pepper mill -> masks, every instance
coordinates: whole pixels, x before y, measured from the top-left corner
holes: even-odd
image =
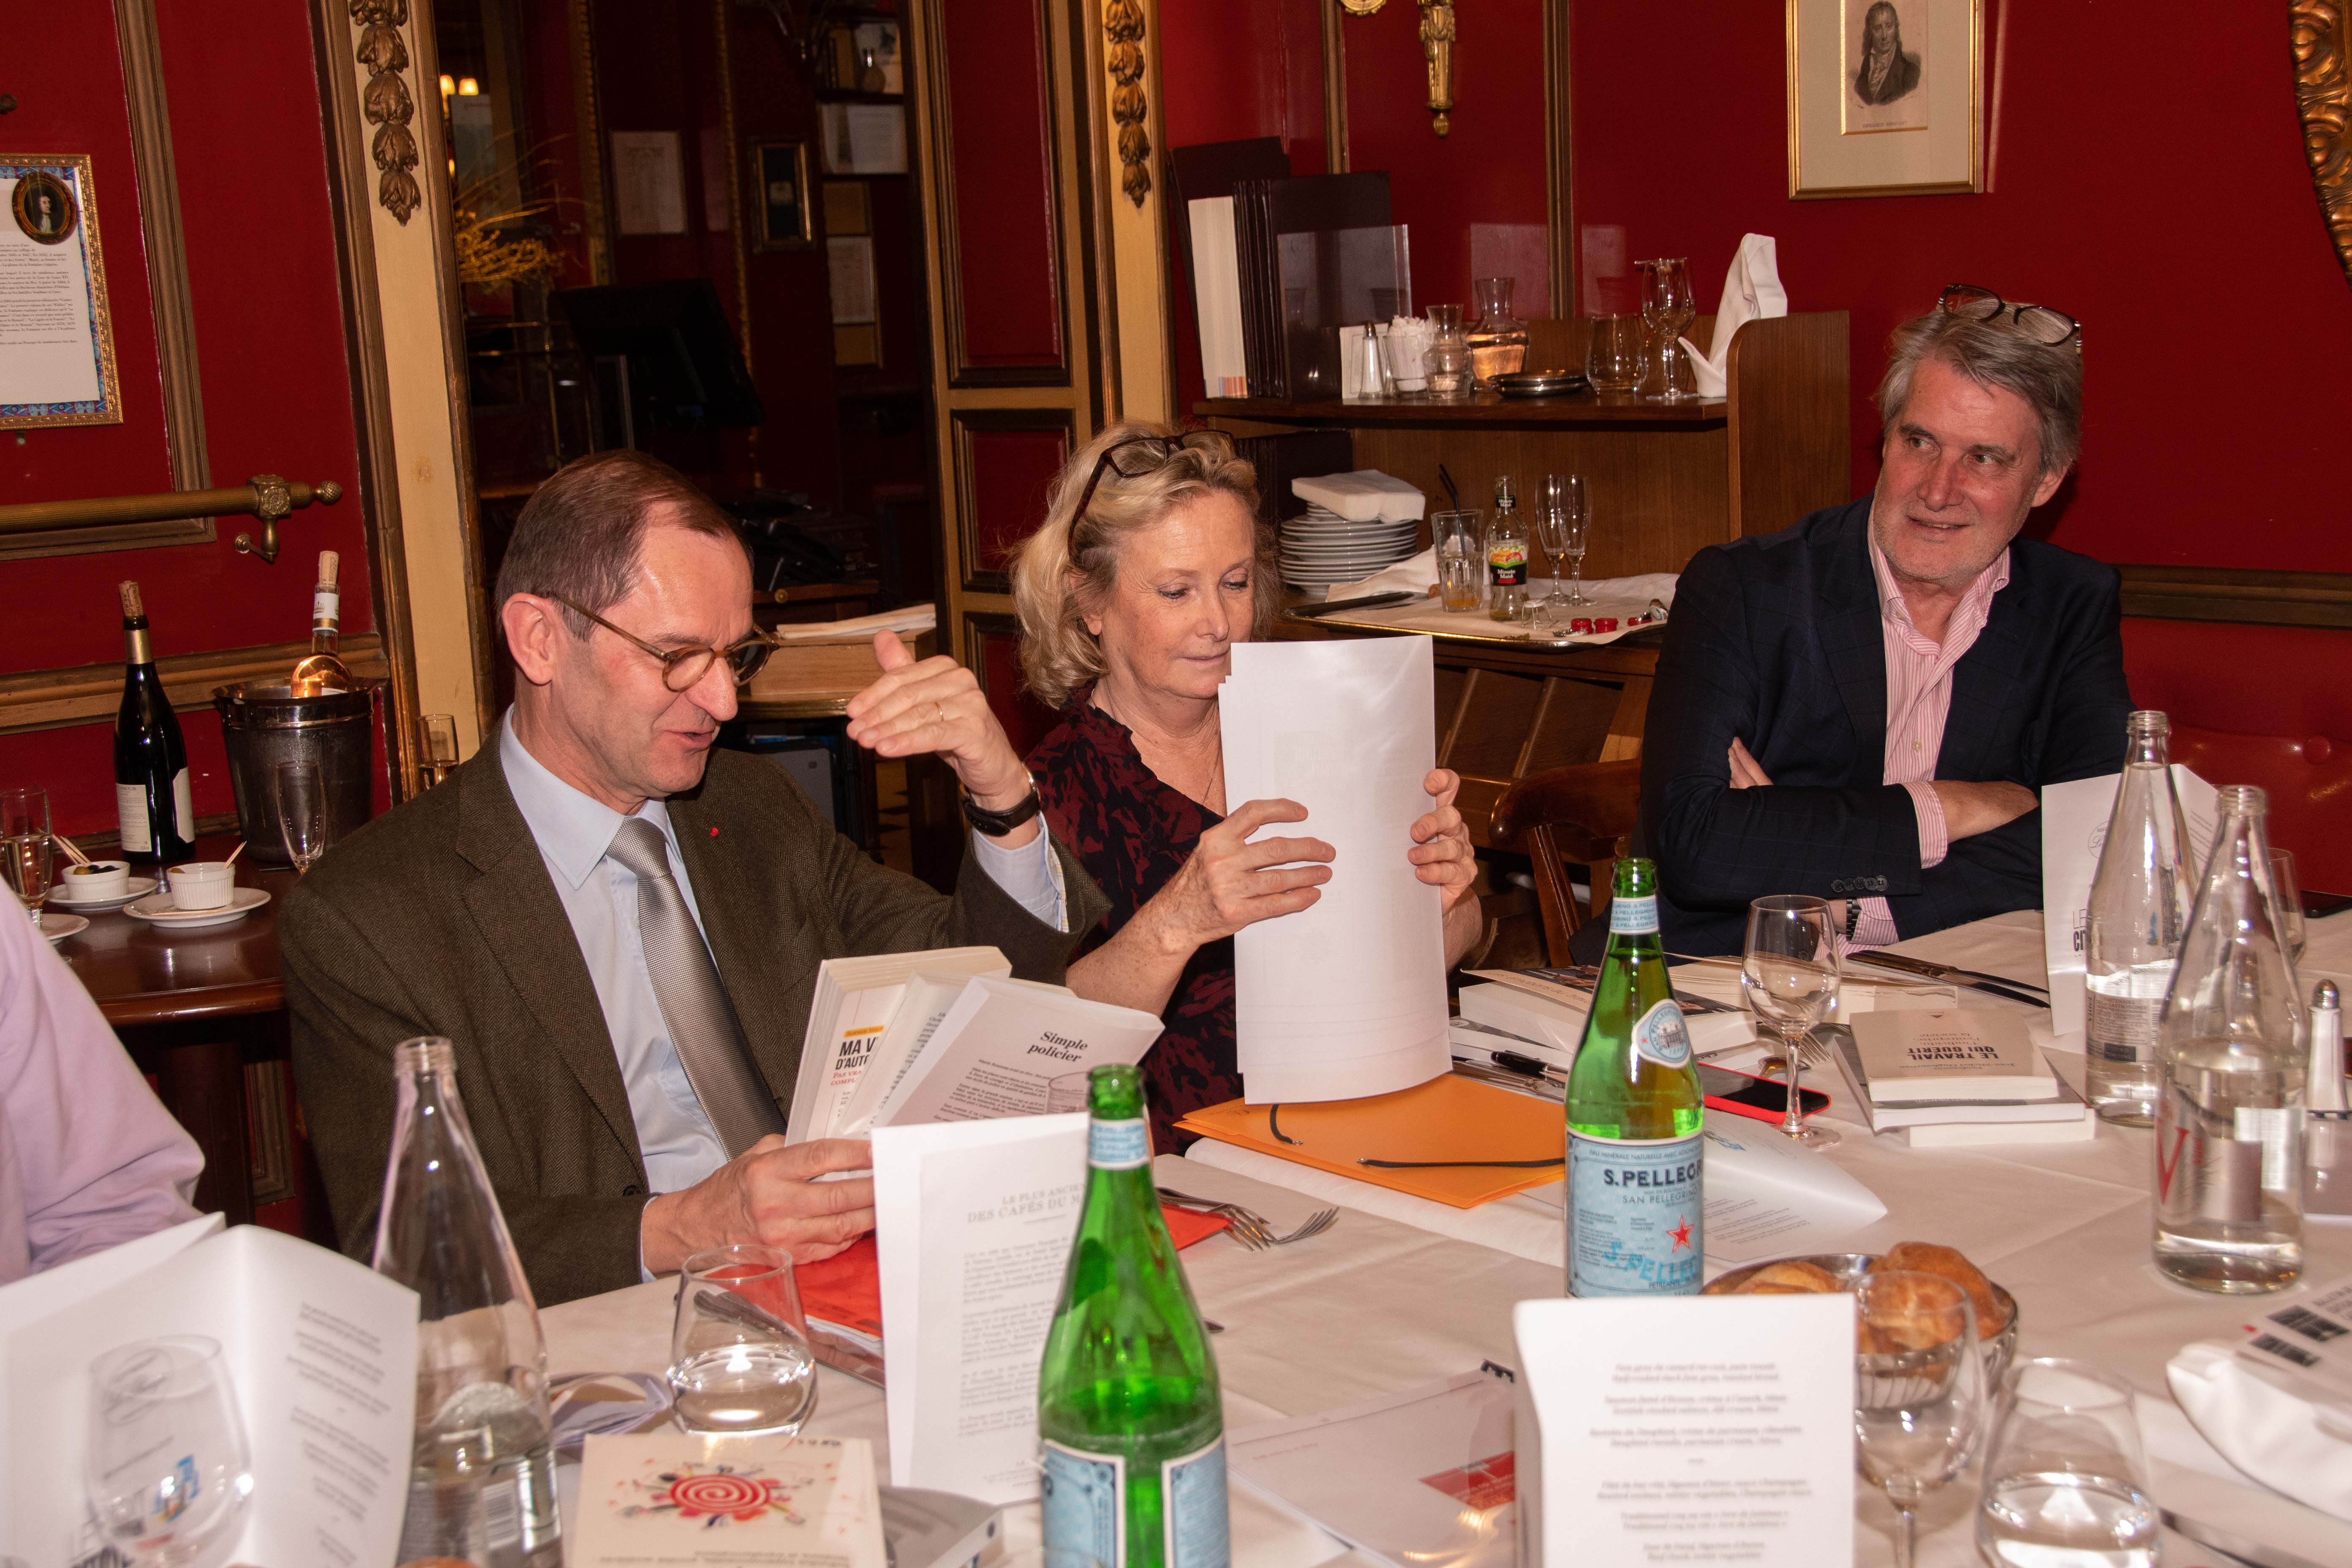
[[[2336,984],[2323,979],[2315,989],[2311,1013],[2311,1043],[2306,1077],[2307,1129],[2304,1208],[2306,1215],[2352,1215],[2352,1105],[2347,1105],[2340,1002]]]

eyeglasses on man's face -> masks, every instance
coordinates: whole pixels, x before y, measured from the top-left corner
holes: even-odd
[[[1232,438],[1225,431],[1211,428],[1192,430],[1174,439],[1158,436],[1137,436],[1115,442],[1100,454],[1072,517],[1073,522],[1084,518],[1105,471],[1115,469],[1122,478],[1136,479],[1147,476],[1170,460],[1180,449],[1193,448],[1230,454],[1233,449]]]
[[[666,649],[654,646],[562,595],[549,597],[635,647],[662,663],[664,686],[672,692],[683,693],[700,681],[717,661],[725,661],[733,685],[740,688],[756,676],[777,647],[773,639],[758,630],[723,648],[702,645]]]
[[[1986,322],[2005,318],[2012,328],[2031,340],[2052,347],[2073,342],[2080,352],[2082,326],[2075,319],[2053,309],[2036,304],[2016,304],[2006,300],[1993,291],[1977,285],[1948,284],[1939,298],[1938,308],[1948,314]]]

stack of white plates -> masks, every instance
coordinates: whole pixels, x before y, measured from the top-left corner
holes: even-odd
[[[1322,506],[1311,503],[1306,514],[1281,524],[1278,558],[1282,581],[1297,587],[1321,587],[1354,582],[1414,554],[1419,521],[1349,521]]]

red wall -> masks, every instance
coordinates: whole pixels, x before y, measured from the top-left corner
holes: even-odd
[[[71,666],[121,658],[117,581],[141,581],[164,657],[305,637],[316,551],[341,552],[345,630],[373,630],[372,592],[357,488],[357,453],[309,10],[299,0],[249,0],[230,27],[202,0],[157,0],[159,30],[175,150],[209,458],[214,482],[233,485],[258,472],[341,482],[348,498],[334,509],[310,508],[280,528],[286,552],[273,566],[233,552],[239,520],[220,519],[213,544],[6,562],[7,613],[0,617],[0,673]],[[0,125],[7,145],[92,154],[127,422],[0,435],[0,502],[137,493],[171,489],[135,175],[111,6],[103,0],[61,0],[42,9],[44,69],[6,85],[20,104]],[[109,724],[0,736],[0,781],[47,787],[59,830],[84,834],[115,826]],[[196,811],[204,816],[233,810],[216,721],[207,712],[184,713]]]

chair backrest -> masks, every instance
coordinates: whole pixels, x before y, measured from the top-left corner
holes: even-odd
[[[2299,738],[2239,734],[2179,725],[2171,731],[2170,757],[2217,786],[2250,784],[2263,788],[2269,798],[2269,837],[2273,847],[2294,851],[2302,890],[2352,894],[2352,744],[2316,736]]]
[[[1495,808],[1490,833],[1491,842],[1518,848],[1528,855],[1552,963],[1570,963],[1569,941],[1586,917],[1577,905],[1564,863],[1570,859],[1586,866],[1590,878],[1591,917],[1598,917],[1608,906],[1614,859],[1624,852],[1638,818],[1641,766],[1638,758],[1566,766],[1529,775],[1508,788]]]

